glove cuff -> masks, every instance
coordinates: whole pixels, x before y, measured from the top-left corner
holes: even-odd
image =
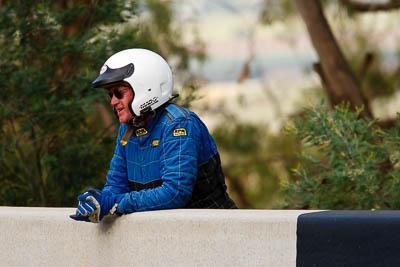
[[[124,214],[125,212],[123,205],[123,201],[124,203],[123,198],[117,205],[116,209],[116,213],[120,215]]]

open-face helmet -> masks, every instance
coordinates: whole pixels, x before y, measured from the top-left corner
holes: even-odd
[[[133,91],[134,96],[129,106],[133,114],[138,117],[155,110],[159,107],[173,98],[172,94],[173,88],[173,77],[171,69],[168,64],[161,56],[156,53],[145,49],[135,48],[121,51],[111,56],[104,64],[101,69],[98,77],[92,83],[94,87],[107,87],[114,83],[127,83]]]

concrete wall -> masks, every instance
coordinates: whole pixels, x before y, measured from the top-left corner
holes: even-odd
[[[296,231],[297,217],[305,211],[251,210],[171,210],[136,213],[104,221],[99,224],[72,221],[67,215],[74,213],[73,208],[32,208],[0,207],[0,266],[197,266],[296,266]]]

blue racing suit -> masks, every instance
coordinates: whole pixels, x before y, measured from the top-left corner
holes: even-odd
[[[168,104],[157,110],[156,114],[147,122],[143,128],[133,128],[133,132],[125,145],[121,141],[125,133],[131,126],[124,124],[120,125],[116,146],[103,191],[109,191],[114,194],[123,194],[123,198],[118,204],[118,208],[121,213],[129,213],[140,211],[179,208],[236,208],[235,203],[231,200],[226,191],[225,179],[222,171],[220,159],[215,142],[205,126],[196,114],[175,104]]]

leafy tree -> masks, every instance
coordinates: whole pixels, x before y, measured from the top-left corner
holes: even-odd
[[[39,1],[0,1],[0,106],[0,205],[58,206],[71,206],[75,204],[76,194],[88,186],[100,187],[104,184],[105,175],[113,152],[116,132],[110,132],[108,128],[116,124],[110,120],[111,112],[103,108],[109,101],[102,90],[91,89],[91,82],[106,58],[118,50],[134,47],[149,48],[161,53],[166,58],[173,57],[179,64],[179,71],[187,71],[187,63],[190,57],[202,57],[203,53],[198,49],[189,50],[182,42],[178,31],[174,31],[170,20],[171,12],[170,2],[146,1],[141,2],[124,0],[108,1],[66,0],[62,1],[48,0]],[[139,11],[151,14],[139,23],[128,23],[129,19],[140,16]],[[157,25],[157,30],[145,32],[149,25]],[[165,42],[159,42],[159,36],[163,37]]]
[[[303,138],[307,145],[300,159],[301,164],[295,170],[294,176],[284,187],[287,207],[323,209],[353,209],[398,208],[398,202],[398,177],[396,144],[398,119],[379,120],[374,118],[371,102],[376,98],[390,96],[399,89],[399,57],[394,56],[395,63],[389,69],[384,61],[385,48],[375,40],[392,32],[378,32],[376,38],[372,30],[364,31],[357,27],[364,14],[379,11],[389,12],[400,8],[399,1],[363,1],[341,0],[334,1],[312,0],[287,0],[274,3],[272,11],[269,11],[273,1],[265,0],[265,7],[260,18],[267,24],[299,13],[305,24],[312,43],[319,58],[312,66],[321,78],[321,86],[333,111],[328,111],[320,107],[309,109],[304,119],[302,112],[291,129],[292,137]],[[345,37],[344,32],[351,33],[351,39]],[[345,25],[345,31],[340,32],[340,25]],[[387,128],[395,127],[389,131],[385,131],[380,127]],[[343,106],[343,101],[349,105]]]
[[[284,190],[287,195],[286,203],[287,207],[309,209],[400,209],[400,171],[399,164],[400,116],[397,120],[395,127],[389,131],[385,131],[377,124],[377,120],[367,118],[361,119],[359,117],[361,110],[354,112],[350,111],[349,105],[339,105],[332,112],[320,107],[308,109],[305,116],[294,121],[294,125],[288,129],[290,133],[302,139],[307,144],[302,156],[302,164],[293,170],[297,179],[286,184]]]

